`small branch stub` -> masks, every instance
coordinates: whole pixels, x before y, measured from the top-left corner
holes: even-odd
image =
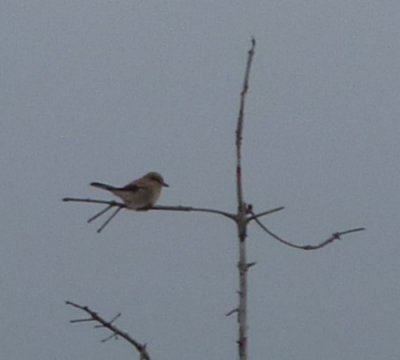
[[[236,309],[233,309],[227,313],[224,315],[228,317],[231,315],[235,313],[238,313],[238,308],[234,308]]]

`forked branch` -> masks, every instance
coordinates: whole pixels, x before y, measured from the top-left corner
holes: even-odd
[[[112,334],[106,338],[101,341],[104,342],[112,338],[121,337],[133,346],[140,355],[140,360],[152,360],[146,349],[146,345],[139,342],[134,339],[127,333],[116,327],[113,323],[120,315],[115,316],[111,321],[107,321],[102,317],[92,310],[87,306],[82,306],[78,304],[74,303],[70,301],[66,301],[66,304],[72,306],[85,312],[90,316],[89,318],[70,320],[70,323],[87,322],[96,322],[100,325],[95,326],[96,328],[103,327],[109,330]]]

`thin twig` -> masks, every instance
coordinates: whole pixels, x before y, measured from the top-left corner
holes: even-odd
[[[233,314],[238,312],[238,308],[234,308],[236,309],[233,309],[225,314],[226,317],[228,317]]]
[[[112,339],[113,338],[117,339],[116,340],[118,339],[118,335],[117,335],[113,333],[111,334],[105,338],[100,341],[103,343],[104,343]]]
[[[110,322],[105,320],[94,311],[88,307],[79,305],[70,301],[66,301],[66,304],[72,306],[81,310],[85,312],[90,315],[92,320],[96,321],[106,328],[112,332],[112,336],[109,338],[120,336],[132,345],[137,350],[140,355],[140,359],[147,360],[151,360],[150,356],[146,349],[146,345],[139,342],[134,339],[128,334],[117,327]],[[77,322],[77,320],[73,320],[73,322]]]
[[[247,218],[247,223],[260,217],[267,215],[283,210],[285,208],[283,206],[273,209],[261,212],[257,214],[255,214],[250,210],[249,210],[253,215]]]
[[[104,208],[104,209],[97,213],[87,220],[88,223],[90,223],[105,213],[113,207],[112,205],[108,205],[108,206]]]
[[[315,250],[320,249],[333,242],[336,240],[340,240],[342,236],[350,233],[357,232],[366,230],[362,227],[338,232],[332,234],[331,237],[320,243],[315,245],[298,245],[290,242],[282,238],[271,231],[256,217],[254,219],[257,224],[268,234],[275,239],[281,243],[290,247],[299,249],[304,250]]]
[[[122,208],[120,207],[118,207],[106,221],[98,228],[97,232],[100,233],[110,222],[118,213]]]
[[[70,320],[70,323],[88,322],[94,321],[94,319],[92,318],[87,318],[83,319],[78,319]]]
[[[86,198],[73,198],[67,197],[62,199],[63,202],[80,202],[89,203],[100,204],[104,204],[108,205],[112,207],[114,206],[118,206],[122,208],[126,208],[125,204],[114,201],[100,200]]]

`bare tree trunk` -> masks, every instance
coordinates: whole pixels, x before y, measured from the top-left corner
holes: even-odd
[[[240,97],[240,105],[236,131],[236,187],[238,207],[238,211],[236,220],[237,224],[239,244],[239,260],[238,264],[239,278],[239,296],[238,317],[239,328],[238,341],[239,360],[247,360],[248,356],[247,345],[247,332],[248,328],[247,321],[247,273],[249,267],[247,261],[246,248],[247,226],[247,206],[244,200],[243,193],[242,177],[241,156],[241,149],[244,117],[245,101],[248,89],[250,70],[254,54],[255,44],[255,40],[253,37],[251,47],[248,52],[248,56],[243,85]]]
[[[242,360],[247,360],[247,331],[248,327],[247,322],[247,272],[248,268],[247,264],[246,243],[246,223],[238,219],[239,245],[239,261],[238,265],[239,277],[239,304],[238,311],[239,333],[238,343],[239,359]]]

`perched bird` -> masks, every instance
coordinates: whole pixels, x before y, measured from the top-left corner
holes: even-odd
[[[138,179],[133,181],[122,187],[116,187],[106,184],[97,182],[93,182],[89,185],[109,191],[123,200],[127,208],[137,210],[152,207],[158,200],[161,194],[162,187],[169,187],[169,185],[165,183],[163,178],[158,172],[151,172]]]

